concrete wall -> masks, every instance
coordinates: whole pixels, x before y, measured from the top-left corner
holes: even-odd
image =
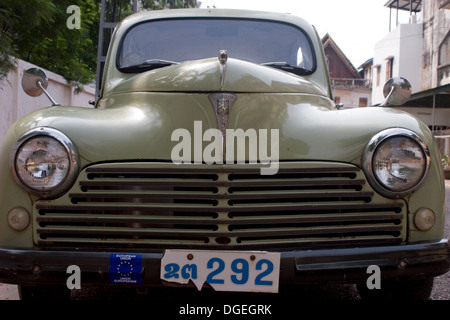
[[[49,99],[43,94],[38,97],[30,97],[22,90],[21,81],[24,72],[28,69],[36,66],[27,62],[22,60],[18,60],[17,68],[10,72],[6,80],[0,83],[0,108],[1,112],[0,123],[0,144],[4,136],[13,123],[21,117],[30,112],[45,107],[51,106]],[[85,86],[83,91],[78,94],[74,94],[74,88],[68,84],[64,78],[54,73],[41,68],[46,73],[49,80],[47,90],[56,101],[63,106],[66,105],[92,108],[93,106],[88,104],[89,100],[95,100],[95,89],[87,86]]]

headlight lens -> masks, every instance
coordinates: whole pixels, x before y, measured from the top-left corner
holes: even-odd
[[[21,180],[32,189],[39,190],[51,189],[55,187],[65,180],[70,168],[70,163],[68,154],[63,145],[58,141],[50,137],[43,136],[29,139],[19,149],[16,156],[15,166],[18,175]]]
[[[370,142],[366,149],[365,156],[366,172],[373,187],[379,192],[388,197],[397,197],[404,196],[412,192],[418,188],[428,172],[430,164],[430,158],[428,148],[416,134],[406,129],[388,129],[376,135]]]
[[[73,175],[77,172],[78,164],[78,156],[74,146],[68,138],[60,132],[54,129],[48,128],[37,128],[28,132],[17,142],[12,151],[11,156],[11,168],[17,182],[28,191],[34,194],[44,198],[55,196],[65,191],[72,182]]]

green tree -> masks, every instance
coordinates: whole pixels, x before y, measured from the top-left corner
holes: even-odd
[[[3,0],[0,6],[0,24],[1,28],[0,47],[0,80],[4,79],[14,65],[14,58],[19,58],[40,66],[63,76],[68,82],[73,84],[78,90],[85,84],[91,83],[95,79],[97,48],[99,8],[93,0],[27,0],[23,1]],[[79,6],[80,12],[80,28],[68,28],[67,21],[72,14],[66,10],[71,5]]]
[[[18,51],[20,50],[18,44],[25,33],[38,27],[43,22],[51,19],[56,9],[53,3],[48,0],[22,1],[8,0],[3,0],[0,4],[0,81],[4,80],[8,73],[15,66],[15,57],[19,56]]]
[[[163,9],[185,8],[196,8],[197,6],[197,1],[195,0],[141,0],[142,7],[146,9],[156,10]]]
[[[1,0],[0,5],[0,82],[5,79],[8,73],[15,66],[15,58],[22,59],[61,75],[79,91],[83,85],[94,82],[96,72],[100,8],[101,0]],[[168,8],[196,8],[197,0],[140,0],[140,4],[144,9],[153,10]],[[106,14],[107,20],[117,22],[132,12],[132,0],[115,0],[107,2]],[[75,5],[80,9],[80,28],[68,28],[67,21],[71,16],[71,12],[67,12],[68,7]]]

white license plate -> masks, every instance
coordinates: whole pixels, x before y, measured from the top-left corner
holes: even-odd
[[[279,284],[280,262],[280,253],[254,251],[217,251],[195,250],[166,250],[161,263],[161,279],[169,282],[173,282],[181,284],[186,284],[191,280],[194,284],[200,291],[206,281],[215,291],[265,292],[277,293]]]

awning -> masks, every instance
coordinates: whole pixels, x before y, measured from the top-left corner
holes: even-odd
[[[385,7],[392,9],[392,8],[402,10],[408,11],[416,13],[421,11],[422,7],[422,0],[389,0],[385,5]]]
[[[450,108],[450,83],[442,86],[435,88],[419,92],[413,94],[408,102],[404,105],[407,109],[408,107],[413,108],[413,107],[418,108],[431,109],[432,120],[429,125],[432,130],[435,130],[436,116],[436,109],[446,108]]]
[[[413,94],[410,99],[405,105],[410,107],[441,108],[450,108],[450,83],[445,85]]]

